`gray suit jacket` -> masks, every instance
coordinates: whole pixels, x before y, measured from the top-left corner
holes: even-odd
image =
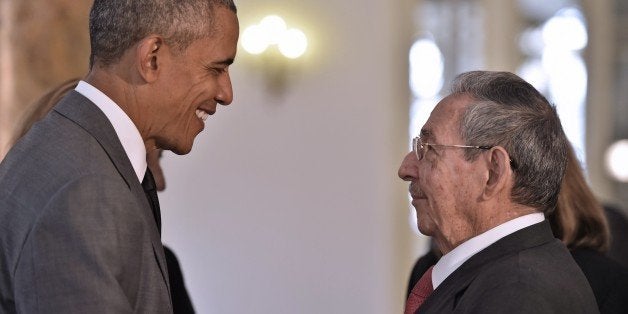
[[[428,298],[416,313],[505,313],[509,314],[520,313],[562,313],[568,314],[585,313],[599,313],[593,293],[585,277],[564,245],[558,240],[554,238],[548,222],[544,221],[516,232],[498,241],[472,257],[451,274]]]
[[[13,148],[0,165],[0,313],[172,313],[165,257],[159,234],[148,201],[128,158],[112,126],[104,114],[86,98],[73,90],[43,120],[35,125]]]

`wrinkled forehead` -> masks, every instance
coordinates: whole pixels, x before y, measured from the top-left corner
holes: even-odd
[[[468,106],[473,100],[470,96],[463,94],[454,94],[446,97],[438,103],[431,113],[427,121],[420,131],[421,138],[426,142],[443,143],[460,140],[460,122],[463,114]]]

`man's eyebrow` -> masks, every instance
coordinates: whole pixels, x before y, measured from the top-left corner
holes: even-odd
[[[433,135],[431,131],[432,130],[426,129],[421,129],[420,133],[420,137],[423,139],[432,139]]]
[[[229,58],[224,60],[213,62],[211,63],[214,65],[219,65],[228,66],[234,63],[234,58]]]

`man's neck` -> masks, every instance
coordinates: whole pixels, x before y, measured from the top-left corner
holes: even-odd
[[[439,234],[434,237],[437,244],[443,254],[446,254],[461,244],[487,231],[514,219],[530,214],[540,212],[536,209],[528,206],[511,203],[500,205],[505,207],[489,207],[481,208],[477,210],[478,215],[474,216],[470,216],[463,226],[460,226],[456,232],[450,232],[450,234]]]
[[[133,81],[122,68],[125,64],[118,64],[105,67],[95,64],[93,68],[88,74],[84,80],[101,91],[115,102],[125,113],[132,121],[140,132],[147,148],[152,148],[155,144],[146,143],[147,137],[143,123],[141,112],[142,108],[137,105],[137,100],[140,96],[137,93],[139,89],[133,88]]]

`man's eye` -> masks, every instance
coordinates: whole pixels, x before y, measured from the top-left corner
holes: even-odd
[[[206,70],[211,73],[217,75],[219,75],[225,72],[226,72],[227,68],[217,67],[206,67]]]
[[[217,68],[210,68],[209,71],[210,73],[215,75],[220,74],[220,70]]]

